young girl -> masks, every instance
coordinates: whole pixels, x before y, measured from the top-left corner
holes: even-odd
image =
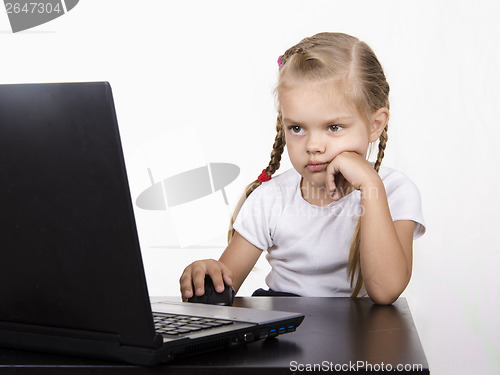
[[[406,176],[392,169],[380,167],[386,146],[389,114],[389,87],[380,63],[368,45],[349,35],[337,33],[321,33],[303,40],[278,58],[279,76],[276,91],[278,102],[277,132],[269,164],[257,180],[248,186],[243,201],[236,210],[234,222],[229,234],[229,244],[219,260],[202,260],[194,262],[185,269],[180,280],[182,297],[186,299],[204,293],[204,277],[209,274],[218,292],[224,289],[224,283],[238,290],[264,250],[268,251],[267,258],[272,268],[265,280],[271,292],[284,292],[304,296],[368,296],[377,304],[392,304],[408,285],[412,270],[412,242],[425,232],[418,189]],[[278,168],[286,144],[293,168],[271,179]],[[369,149],[378,139],[378,156],[374,165],[368,161]]]

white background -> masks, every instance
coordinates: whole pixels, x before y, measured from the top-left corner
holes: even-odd
[[[322,31],[341,31],[355,35],[372,46],[384,66],[391,88],[391,113],[389,141],[384,165],[403,170],[420,187],[428,232],[415,243],[413,279],[405,293],[433,374],[500,374],[500,310],[499,175],[500,156],[497,150],[500,122],[500,8],[495,1],[259,1],[168,1],[82,0],[70,13],[49,23],[18,34],[11,33],[6,13],[0,12],[0,83],[107,80],[112,84],[134,199],[148,184],[146,169],[148,163],[163,164],[138,158],[151,142],[187,128],[195,129],[196,137],[176,137],[174,156],[163,160],[173,170],[187,170],[202,162],[229,162],[241,167],[241,175],[225,189],[232,207],[243,189],[266,166],[274,137],[275,112],[272,91],[277,76],[276,58],[303,37]],[[227,222],[217,222],[214,238],[181,248],[172,213],[136,210],[150,295],[178,295],[178,279],[185,265],[197,258],[218,256],[223,249]],[[260,262],[241,291],[243,296],[264,285],[265,262]],[[202,225],[214,225],[210,210],[199,209],[191,229],[195,238]],[[219,192],[200,200],[228,214]]]

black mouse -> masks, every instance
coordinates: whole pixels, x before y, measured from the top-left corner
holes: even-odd
[[[235,295],[234,287],[225,285],[224,291],[220,293],[216,292],[214,285],[210,276],[206,274],[205,279],[205,293],[201,296],[197,296],[195,295],[187,300],[187,302],[208,304],[219,305],[231,306],[233,303]]]

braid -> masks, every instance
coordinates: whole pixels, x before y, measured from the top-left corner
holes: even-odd
[[[378,173],[385,153],[385,150],[388,139],[388,125],[385,125],[384,129],[379,138],[379,149],[377,159],[374,165],[374,168]]]
[[[267,175],[271,176],[279,169],[280,165],[281,158],[284,151],[285,143],[285,137],[282,122],[282,116],[280,112],[277,119],[276,132],[277,132],[273,146],[273,149],[270,155],[270,161],[268,166],[266,170]]]
[[[281,111],[280,110],[277,118],[276,129],[277,132],[270,157],[270,161],[268,165],[265,170],[267,175],[271,176],[279,169],[280,165],[281,158],[284,150],[285,144],[285,137],[283,128],[282,121]],[[249,195],[258,187],[263,183],[257,179],[251,183],[246,187],[245,191],[236,207],[231,219],[230,226],[228,232],[228,243],[234,235],[234,230],[233,225],[240,210],[244,202]]]
[[[350,280],[350,284],[353,289],[351,296],[352,299],[358,297],[363,285],[363,280],[360,263],[360,251],[361,229],[361,216],[357,223],[351,246],[350,251],[347,269]],[[388,138],[388,125],[386,124],[379,138],[379,149],[377,159],[374,165],[374,168],[378,173],[383,159]]]
[[[351,296],[351,298],[356,298],[361,290],[363,285],[363,279],[361,271],[360,262],[360,250],[361,228],[361,216],[357,223],[351,246],[350,251],[347,268],[348,274],[350,278],[350,284],[353,289]],[[354,285],[356,274],[357,274],[356,284]]]
[[[293,55],[298,54],[306,54],[312,49],[323,44],[328,43],[328,36],[325,37],[326,33],[320,33],[313,36],[305,38],[297,44],[291,47],[287,50],[285,52],[280,58],[280,67],[284,65],[289,58]]]

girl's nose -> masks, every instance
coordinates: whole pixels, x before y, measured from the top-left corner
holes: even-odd
[[[326,148],[325,143],[321,136],[312,134],[310,134],[307,141],[306,145],[306,149],[308,153],[324,153]]]

